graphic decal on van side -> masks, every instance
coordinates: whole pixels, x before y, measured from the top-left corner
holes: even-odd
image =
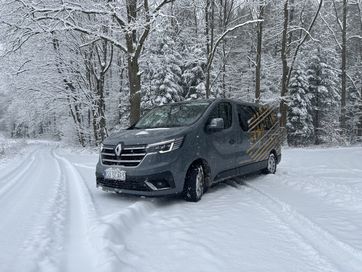
[[[256,111],[252,118],[248,122],[249,126],[249,130],[251,142],[251,147],[247,150],[247,154],[255,161],[260,161],[265,160],[268,158],[270,151],[274,149],[278,153],[280,148],[279,147],[283,139],[283,134],[279,126],[278,119],[276,115],[276,107],[262,107]]]

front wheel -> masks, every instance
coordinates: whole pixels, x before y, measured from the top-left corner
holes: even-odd
[[[264,173],[267,174],[275,174],[277,165],[276,156],[275,157],[274,153],[270,153],[269,157],[268,158],[267,164],[267,168],[264,169]]]
[[[187,173],[185,182],[184,193],[184,199],[187,201],[194,202],[198,202],[201,198],[204,192],[205,182],[205,177],[204,170],[201,164],[195,164],[190,167]]]

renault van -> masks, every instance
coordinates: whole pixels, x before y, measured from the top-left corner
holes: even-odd
[[[212,184],[234,177],[260,171],[275,174],[277,165],[281,159],[281,147],[282,135],[276,111],[274,107],[260,105],[224,99],[196,100],[169,104],[153,108],[131,127],[105,139],[101,147],[99,159],[96,170],[96,185],[105,191],[147,196],[158,196],[180,194],[188,201],[199,201],[203,195]]]

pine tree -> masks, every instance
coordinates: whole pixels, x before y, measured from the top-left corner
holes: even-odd
[[[309,91],[312,95],[313,117],[315,144],[330,143],[335,143],[341,141],[339,130],[339,117],[340,107],[339,103],[340,99],[340,95],[338,91],[339,81],[338,71],[334,67],[338,67],[337,60],[337,53],[332,49],[327,49],[318,44],[317,49],[312,49],[309,67],[307,71],[309,84]]]
[[[309,86],[307,76],[305,72],[305,68],[301,65],[295,69],[292,77],[290,82],[289,91],[290,92],[288,110],[288,120],[287,124],[288,138],[288,142],[290,145],[299,146],[306,145],[310,144],[313,138],[314,129],[313,124],[313,119],[311,113],[311,98],[308,92],[308,88]]]
[[[196,45],[193,52],[188,52],[186,59],[183,65],[182,82],[182,86],[183,90],[182,94],[184,99],[191,99],[204,98],[206,93],[205,86],[205,77],[204,70],[206,63],[203,57],[203,52]]]
[[[176,44],[171,35],[163,35],[160,33],[155,33],[153,41],[148,49],[148,56],[145,61],[147,65],[145,69],[146,73],[146,80],[144,80],[143,99],[143,106],[146,108],[156,105],[160,105],[172,102],[176,102],[181,100],[183,90],[181,86],[181,78],[182,74],[181,63],[182,56],[176,51]]]

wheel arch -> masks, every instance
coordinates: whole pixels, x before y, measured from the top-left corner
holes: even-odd
[[[211,169],[209,164],[206,159],[201,158],[197,158],[189,164],[186,173],[185,178],[186,180],[187,173],[189,170],[191,166],[196,165],[200,165],[203,167],[205,176],[205,180],[208,187],[211,185]]]
[[[269,154],[274,154],[274,155],[276,159],[277,161],[278,159],[277,151],[274,149],[272,149]]]

